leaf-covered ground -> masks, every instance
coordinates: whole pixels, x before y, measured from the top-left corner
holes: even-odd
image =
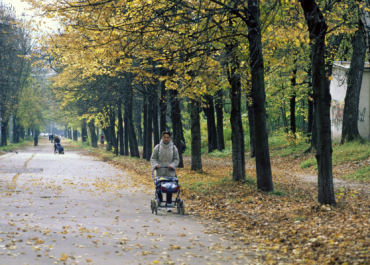
[[[336,207],[318,204],[317,200],[316,173],[314,169],[300,169],[299,164],[310,156],[305,156],[294,159],[290,156],[282,157],[276,155],[271,157],[275,190],[272,194],[256,190],[256,177],[253,159],[247,159],[247,180],[243,183],[236,183],[231,181],[232,164],[230,157],[225,158],[203,157],[203,173],[190,172],[190,157],[185,156],[185,169],[178,169],[179,180],[183,191],[181,197],[186,200],[187,213],[201,217],[211,221],[213,225],[207,233],[225,233],[232,239],[258,253],[255,259],[255,263],[280,264],[368,264],[370,260],[370,204],[367,186],[363,183],[336,182],[336,198],[338,203]],[[144,185],[149,193],[154,191],[149,162],[142,160],[125,157],[115,157],[110,153],[99,150],[89,153],[106,160],[132,175],[132,178],[137,185]],[[336,179],[355,171],[358,166],[358,161],[336,165],[333,170]]]

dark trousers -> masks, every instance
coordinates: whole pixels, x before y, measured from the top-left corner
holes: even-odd
[[[169,205],[172,201],[172,193],[166,193],[167,202]],[[157,191],[157,192],[160,202],[163,202],[163,193],[159,191]]]

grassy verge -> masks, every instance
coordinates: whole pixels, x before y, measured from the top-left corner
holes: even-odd
[[[349,162],[353,162],[362,160],[366,159],[370,157],[370,142],[358,141],[346,143],[342,145],[338,143],[333,144],[333,152],[332,157],[333,165],[338,165]],[[301,168],[306,168],[312,166],[316,166],[317,164],[316,159],[311,158],[302,162],[300,165]]]
[[[0,147],[0,151],[7,152],[15,150],[20,148],[21,147],[31,144],[34,141],[32,140],[23,140],[21,138],[19,143],[9,143],[7,144],[9,145]]]
[[[364,182],[370,181],[370,166],[366,166],[361,168],[354,173],[340,177],[346,180],[364,181],[366,181]]]

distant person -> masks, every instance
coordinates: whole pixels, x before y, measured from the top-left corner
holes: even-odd
[[[54,139],[54,152],[56,152],[57,144],[60,144],[60,140],[58,136],[56,135]]]
[[[101,134],[100,139],[101,144],[104,144],[104,140],[105,136],[103,134],[102,136]]]

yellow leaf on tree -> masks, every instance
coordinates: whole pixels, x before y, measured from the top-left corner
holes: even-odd
[[[333,81],[333,76],[330,76],[328,79],[331,81],[332,79]]]

